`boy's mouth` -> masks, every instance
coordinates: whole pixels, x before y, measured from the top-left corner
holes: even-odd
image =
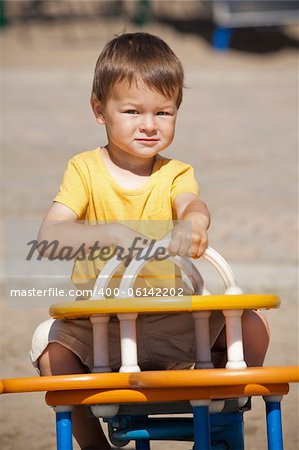
[[[139,138],[135,139],[137,142],[148,143],[155,143],[159,141],[159,139],[157,138]]]
[[[141,138],[136,138],[137,141],[157,141],[160,139],[156,138],[147,138],[143,137]]]

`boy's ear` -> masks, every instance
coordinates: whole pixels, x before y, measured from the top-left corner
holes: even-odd
[[[90,103],[95,116],[98,123],[101,124],[105,124],[105,120],[104,116],[103,107],[100,101],[93,96],[92,96],[90,100]]]

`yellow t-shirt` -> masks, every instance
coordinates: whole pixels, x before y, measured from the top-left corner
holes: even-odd
[[[157,155],[151,177],[142,187],[135,189],[129,189],[121,187],[109,172],[101,156],[101,148],[81,153],[73,157],[69,162],[59,191],[54,200],[67,206],[77,214],[78,219],[90,224],[95,223],[106,223],[116,221],[120,222],[154,239],[160,239],[172,228],[172,221],[176,219],[173,203],[176,196],[182,193],[191,193],[198,194],[198,186],[195,180],[193,168],[189,165],[177,160],[171,160]],[[103,261],[76,261],[72,276],[74,284],[82,286],[82,284],[92,286],[96,277],[103,266]],[[150,268],[153,263],[148,263],[142,271],[141,278],[145,278],[145,273],[151,273],[149,285],[161,285],[161,279],[171,277],[169,270],[170,262],[165,261],[157,263],[159,267],[157,276],[158,280],[153,281],[154,276]],[[162,266],[165,266],[165,277],[163,275]],[[173,265],[171,271],[173,275]],[[162,280],[162,285],[166,284]]]

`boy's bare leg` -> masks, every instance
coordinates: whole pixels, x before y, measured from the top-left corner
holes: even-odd
[[[243,348],[244,346],[244,358],[247,366],[252,367],[262,366],[265,358],[269,343],[269,328],[266,319],[260,312],[251,310],[245,310],[242,316]],[[215,343],[212,350],[218,352],[224,351],[226,348],[226,339],[225,328],[224,328]],[[223,360],[220,365],[220,367],[224,367],[227,360]]]
[[[263,365],[267,350],[269,345],[270,335],[268,324],[263,314],[258,311],[247,310],[243,312],[242,319],[243,340],[244,350],[244,358],[246,362],[249,367],[257,367]]]
[[[104,434],[98,419],[87,415],[87,407],[83,406],[75,406],[72,411],[73,433],[81,449],[87,449],[110,450],[111,448]],[[42,354],[39,359],[39,367],[42,376],[55,375],[72,374],[87,373],[78,357],[68,349],[58,343],[50,343]]]

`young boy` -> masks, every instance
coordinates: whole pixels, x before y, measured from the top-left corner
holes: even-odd
[[[120,35],[108,43],[100,55],[96,65],[91,98],[91,105],[98,123],[106,127],[108,143],[103,147],[77,155],[69,162],[60,190],[46,215],[39,234],[39,241],[58,239],[60,248],[71,245],[75,253],[81,246],[92,247],[96,241],[98,246],[130,248],[136,236],[145,236],[145,230],[155,229],[155,224],[177,221],[172,231],[169,254],[199,258],[207,248],[207,232],[210,221],[208,209],[200,198],[192,167],[180,161],[163,158],[160,153],[170,146],[174,136],[177,113],[182,100],[184,75],[181,63],[166,43],[156,36],[144,33],[133,33]],[[74,373],[82,373],[92,370],[92,335],[89,321],[56,321],[50,320],[40,325],[35,332],[31,352],[32,361],[42,375]],[[141,344],[138,348],[139,363],[143,370],[163,368],[190,368],[195,360],[195,355],[192,317],[188,314],[139,317],[137,326]],[[262,317],[252,310],[243,315],[245,357],[248,365],[262,365],[268,344],[268,332],[266,323]],[[89,417],[83,407],[75,407],[73,413],[73,430],[80,447],[105,450],[110,448],[97,419]],[[102,266],[76,261],[72,277],[77,286],[91,287]],[[216,313],[211,320],[211,346],[213,351],[225,350],[225,338],[222,319]],[[120,362],[117,321],[111,320],[109,329],[111,346],[110,361],[113,369],[118,370]],[[165,278],[155,277],[150,270],[138,280],[146,286],[163,284],[171,270],[166,262]],[[136,230],[118,221],[131,221],[147,225]],[[77,220],[85,221],[84,225]]]

